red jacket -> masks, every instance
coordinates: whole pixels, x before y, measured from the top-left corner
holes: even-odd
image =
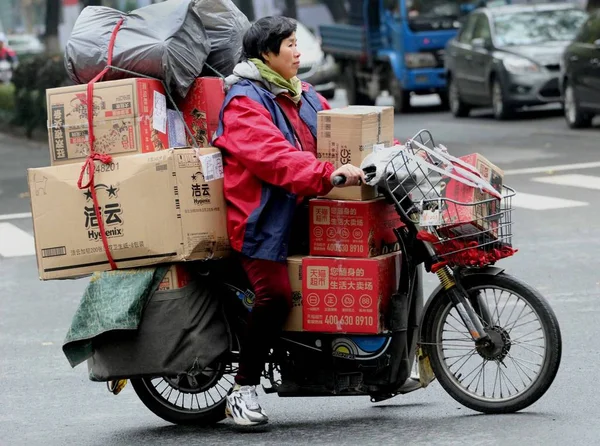
[[[300,116],[300,107],[309,107],[304,96],[299,106],[293,103],[290,98],[279,95],[275,100],[294,130],[296,145],[292,145],[275,122],[268,109],[260,103],[261,97],[251,98],[238,93],[227,99],[222,112],[221,126],[213,145],[223,150],[224,168],[224,192],[227,203],[227,227],[232,248],[251,257],[285,261],[285,251],[269,245],[275,240],[282,240],[285,245],[287,227],[291,224],[287,206],[281,205],[281,220],[277,210],[268,209],[269,205],[264,203],[265,186],[271,185],[294,198],[297,203],[307,196],[324,195],[332,189],[330,177],[335,169],[331,163],[318,161],[316,157],[316,138]],[[273,210],[278,221],[271,224],[257,236],[254,227],[264,223],[266,213],[271,213],[268,218],[272,220]],[[321,108],[330,109],[325,99],[319,95]],[[303,84],[304,93],[309,93],[309,84]],[[316,130],[316,111],[312,110],[314,117],[314,125]],[[256,87],[246,86],[248,92]],[[256,213],[265,213],[262,217]]]

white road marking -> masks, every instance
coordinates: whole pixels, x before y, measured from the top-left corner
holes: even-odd
[[[533,210],[545,210],[566,208],[586,206],[590,203],[564,199],[539,195],[530,194],[519,192],[512,198],[512,203],[513,207],[522,208]]]
[[[13,220],[18,219],[22,219],[31,218],[33,214],[29,213],[17,213],[13,214],[6,214],[0,215],[0,221]]]
[[[532,181],[548,184],[577,187],[589,189],[600,190],[600,177],[580,174],[567,174],[565,175],[552,175],[550,176],[533,178]]]
[[[547,166],[535,167],[519,169],[505,170],[504,173],[506,175],[519,175],[530,174],[543,173],[573,170],[596,168],[600,167],[600,160],[595,162],[578,163],[561,165]]]
[[[34,237],[10,223],[0,223],[0,257],[15,257],[35,255],[35,246]]]

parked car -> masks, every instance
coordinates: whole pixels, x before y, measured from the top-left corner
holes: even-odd
[[[29,56],[43,53],[45,49],[44,45],[38,37],[32,34],[16,34],[7,36],[8,44],[17,54],[20,59]]]
[[[518,107],[529,106],[562,101],[559,83],[560,59],[563,50],[574,37],[588,16],[586,12],[571,4],[561,3],[530,5],[509,5],[481,8],[470,14],[455,39],[447,44],[445,64],[449,94],[449,103],[452,113],[458,117],[467,117],[471,109],[478,106],[492,106],[494,115],[498,119],[507,119]]]
[[[561,88],[563,92],[565,117],[568,125],[572,128],[578,128],[589,127],[595,114],[600,114],[600,11],[597,11],[588,18],[571,44],[567,46],[561,61]]]
[[[321,48],[320,40],[302,23],[298,22],[296,34],[298,49],[301,54],[300,65],[298,75],[300,79],[313,85],[316,91],[323,95],[327,99],[331,99],[335,96],[336,82],[339,73],[339,69],[337,64],[331,55],[325,55]]]

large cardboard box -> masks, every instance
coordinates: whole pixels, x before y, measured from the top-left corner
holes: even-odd
[[[303,317],[302,294],[302,277],[302,264],[303,256],[292,256],[287,259],[288,270],[292,293],[292,306],[287,320],[283,328],[284,331],[303,331]]]
[[[393,253],[387,255],[366,259],[307,257],[303,259],[303,327],[305,331],[338,333],[376,334],[387,330],[385,319],[391,296],[397,288],[401,268],[401,253]]]
[[[498,232],[498,219],[492,217],[497,217],[500,210],[500,200],[495,199],[490,194],[471,187],[453,179],[447,178],[442,183],[441,196],[463,203],[473,203],[490,199],[494,200],[482,205],[470,206],[459,205],[448,201],[442,214],[444,223],[452,225],[451,229],[454,234],[460,236],[480,233],[482,231],[489,231],[489,235],[496,237]],[[498,192],[502,193],[503,171],[480,154],[475,153],[460,157],[460,159],[473,166]]]
[[[134,155],[116,158],[110,165],[96,164],[95,187],[111,251],[119,269],[164,263],[226,256],[229,250],[225,216],[221,155],[216,148],[201,148],[201,163],[194,149],[169,149],[154,153]],[[90,190],[81,190],[76,186],[82,167],[78,164],[28,169],[28,174],[39,274],[42,279],[72,278],[110,269],[103,247]]]
[[[220,112],[222,106],[225,98],[225,87],[222,79],[215,77],[203,77],[197,79],[192,86],[184,99],[180,101],[178,105],[183,115],[185,122],[193,135],[197,145],[204,147],[210,145],[214,134],[218,128]],[[194,145],[190,135],[186,133],[188,145]]]
[[[165,92],[161,82],[155,80],[135,78],[93,84],[93,120],[96,152],[117,155],[152,152],[169,147],[167,131],[167,113]],[[51,164],[56,165],[81,161],[89,154],[87,103],[87,85],[80,85],[50,89],[46,92],[48,116],[49,141]]]
[[[317,157],[322,160],[332,162],[337,168],[347,163],[359,167],[366,156],[373,152],[374,147],[388,147],[392,145],[394,140],[394,112],[393,107],[363,106],[348,106],[319,112],[317,128]],[[350,200],[367,200],[375,198],[378,194],[376,188],[364,185],[360,187],[334,188],[326,197],[331,199]]]
[[[394,207],[382,198],[368,201],[349,201],[318,199],[314,199],[309,202],[309,236],[310,256],[338,256],[364,258],[377,256],[400,250],[398,239],[393,230],[403,225]]]

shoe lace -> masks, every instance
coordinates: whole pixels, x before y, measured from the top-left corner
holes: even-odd
[[[253,410],[260,410],[260,406],[258,402],[258,398],[255,386],[244,386],[239,390],[243,400],[248,408],[248,409]]]

